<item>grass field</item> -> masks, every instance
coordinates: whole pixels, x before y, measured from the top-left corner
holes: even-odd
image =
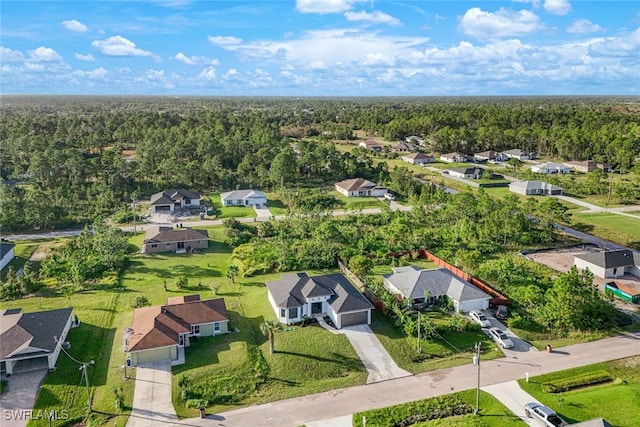
[[[577,228],[588,233],[596,235],[605,239],[613,241],[639,249],[640,249],[640,218],[637,219],[632,217],[610,213],[578,213],[573,215],[573,222],[579,226]]]
[[[613,425],[620,427],[636,427],[640,418],[640,356],[626,359],[582,367],[531,378],[528,383],[522,380],[519,381],[521,387],[541,402],[555,410],[565,420],[570,423],[584,421],[594,418],[602,417]],[[588,387],[562,393],[547,393],[542,390],[542,384],[591,373],[602,370],[610,373],[617,379],[612,383]]]
[[[209,194],[209,197],[214,207],[218,212],[216,218],[220,219],[229,218],[253,218],[257,216],[255,210],[251,207],[237,206],[223,207],[220,197],[220,194],[216,193]]]
[[[15,272],[22,268],[32,255],[37,249],[40,243],[35,241],[29,242],[19,241],[21,242],[17,242],[14,248],[14,257],[9,263],[2,271],[0,275],[1,280],[6,280],[6,274],[9,268],[9,265],[13,267]]]
[[[369,208],[380,208],[384,206],[384,202],[374,197],[346,197],[340,193],[334,190],[327,193],[328,194],[335,197],[338,203],[337,209],[352,210],[364,209]]]

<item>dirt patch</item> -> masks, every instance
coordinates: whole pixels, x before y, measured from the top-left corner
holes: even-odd
[[[38,247],[33,253],[29,259],[30,262],[40,262],[46,258],[54,249],[62,246],[63,244],[59,242],[46,242],[39,245]]]
[[[582,245],[563,248],[545,250],[527,254],[524,256],[538,263],[542,264],[560,272],[567,272],[574,264],[574,256],[587,253],[604,251],[604,249],[592,244],[586,244]]]

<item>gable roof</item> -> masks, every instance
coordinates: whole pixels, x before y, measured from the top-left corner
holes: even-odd
[[[167,305],[137,308],[134,312],[132,331],[127,340],[127,351],[137,351],[179,344],[179,333],[190,333],[192,325],[228,321],[227,311],[223,298],[200,300],[198,295],[182,296],[184,302],[176,303],[180,297],[171,298]]]
[[[355,179],[350,179],[339,182],[335,184],[335,185],[340,187],[347,191],[367,190],[380,189],[384,188],[373,182],[362,178],[353,178]]]
[[[406,142],[399,142],[391,147],[392,149],[397,150],[413,150],[416,148],[413,144]]]
[[[529,154],[528,152],[521,149],[511,149],[501,152],[504,154],[514,156],[528,156]]]
[[[448,171],[452,171],[466,175],[473,175],[482,176],[484,171],[484,169],[475,167],[469,167],[465,168],[452,168]]]
[[[413,299],[424,298],[426,292],[433,296],[445,295],[460,302],[482,299],[490,299],[491,297],[487,294],[466,281],[460,278],[445,268],[422,270],[414,266],[394,268],[394,273],[383,275],[384,279],[394,287],[399,290],[404,297]]]
[[[222,193],[221,196],[222,200],[228,200],[226,199],[235,200],[243,200],[250,199],[267,198],[264,192],[257,190],[247,189],[245,190],[239,190]]]
[[[171,227],[153,226],[149,226],[145,234],[144,244],[164,243],[175,242],[182,242],[195,241],[209,238],[207,230],[197,230],[190,228],[184,228],[174,229]]]
[[[491,150],[487,150],[489,151],[485,151],[477,153],[474,154],[475,157],[491,159],[495,159],[497,157],[498,153],[498,152]]]
[[[15,246],[15,244],[13,243],[2,241],[4,242],[0,242],[0,259],[5,257]]]
[[[416,153],[407,154],[402,156],[403,159],[407,158],[408,159],[418,160],[425,159],[433,159],[433,156],[428,155],[420,152],[414,152]]]
[[[152,205],[161,205],[172,204],[179,200],[186,199],[200,199],[200,194],[189,190],[181,189],[169,189],[155,194],[151,196],[150,203]]]
[[[589,253],[574,256],[576,258],[606,269],[620,267],[624,267],[636,265],[640,266],[640,253],[629,250],[618,250],[614,251],[609,251]]]
[[[2,325],[0,338],[0,359],[10,358],[17,351],[25,350],[30,347],[34,349],[33,353],[47,354],[53,352],[57,345],[53,337],[61,337],[65,328],[71,317],[72,308],[64,308],[55,310],[27,313],[15,310],[4,310],[0,316]],[[19,356],[24,356],[25,352],[21,352]]]
[[[362,141],[358,144],[363,144],[367,146],[368,147],[380,147],[380,144],[374,140],[365,140],[367,141]]]
[[[442,154],[441,157],[448,158],[465,158],[469,157],[465,154],[460,152],[454,152],[450,153]]]
[[[523,181],[513,182],[509,184],[509,188],[510,187],[522,188],[528,190],[541,190],[543,189],[552,191],[561,190],[561,188],[552,184],[537,180],[530,180],[528,181]]]
[[[280,280],[266,283],[269,292],[276,305],[280,308],[287,308],[300,307],[305,304],[308,297],[330,295],[327,301],[336,313],[342,313],[361,310],[372,309],[373,305],[350,283],[345,276],[339,273],[310,277],[303,273],[284,274]]]

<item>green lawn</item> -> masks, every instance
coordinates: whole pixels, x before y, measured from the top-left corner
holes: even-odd
[[[470,414],[455,416],[418,423],[412,425],[418,427],[501,427],[506,425],[511,426],[525,426],[526,424],[515,415],[498,400],[488,393],[480,390],[480,408],[479,415]],[[366,425],[372,427],[394,425],[393,422],[381,422],[377,420],[374,414],[380,410],[374,410],[358,413],[353,415],[353,425],[359,427],[363,426],[363,417],[368,415]],[[476,402],[476,390],[469,390],[442,396],[442,398],[457,398],[475,408]],[[390,414],[398,413],[395,408],[412,405],[412,403],[385,408],[384,411]],[[417,414],[415,410],[408,410],[413,415]]]
[[[640,418],[640,356],[582,367],[531,378],[528,383],[523,380],[519,380],[520,386],[541,402],[555,410],[564,419],[570,423],[585,421],[593,418],[602,417],[613,425],[620,427],[636,427]],[[612,383],[588,387],[562,393],[547,393],[542,390],[542,384],[585,374],[602,370],[609,371],[616,380]]]
[[[471,363],[473,352],[473,348],[476,342],[481,342],[482,360],[488,360],[505,356],[483,332],[453,332],[444,337],[448,343],[438,338],[427,340],[421,339],[421,357],[417,358],[417,338],[406,336],[404,332],[378,310],[373,311],[371,328],[387,351],[401,368],[413,373],[418,373],[467,364]],[[445,321],[449,315],[434,311],[423,314],[429,316],[434,323]]]
[[[214,208],[218,211],[216,218],[220,219],[229,218],[255,218],[257,215],[255,211],[252,207],[237,206],[223,207],[220,197],[220,194],[216,193],[211,193],[209,196]],[[214,219],[211,217],[206,217],[209,219]]]
[[[619,215],[614,213],[578,213],[573,215],[573,222],[576,228],[603,238],[636,248],[640,250],[640,218],[635,218],[623,215]]]
[[[6,274],[9,268],[9,265],[13,267],[15,272],[22,268],[32,255],[37,249],[40,243],[36,241],[20,241],[15,244],[14,250],[14,257],[5,268],[4,267],[0,276],[1,280],[6,280]]]
[[[327,193],[332,196],[333,196],[337,199],[338,203],[338,209],[350,210],[354,210],[370,208],[380,208],[384,206],[384,202],[374,197],[347,197],[334,190]]]

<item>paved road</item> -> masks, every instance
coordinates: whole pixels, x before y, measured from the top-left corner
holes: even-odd
[[[127,427],[151,427],[162,424],[176,422],[177,416],[171,400],[171,365],[170,361],[163,361],[137,367],[132,411],[127,423]]]
[[[315,426],[329,425],[318,423],[323,420],[347,416],[355,412],[398,404],[463,390],[476,388],[476,368],[470,361],[468,365],[445,369],[377,383],[335,390],[307,396],[210,415],[205,419],[194,418],[179,421],[170,425],[193,426],[205,426],[216,425],[216,427],[237,426],[297,426],[308,423]],[[502,358],[481,363],[481,387],[497,384],[525,377],[525,371],[532,376],[625,357],[640,355],[640,334],[628,334],[589,343],[579,344],[558,349],[552,353],[540,352],[530,352],[521,354],[516,358]]]

